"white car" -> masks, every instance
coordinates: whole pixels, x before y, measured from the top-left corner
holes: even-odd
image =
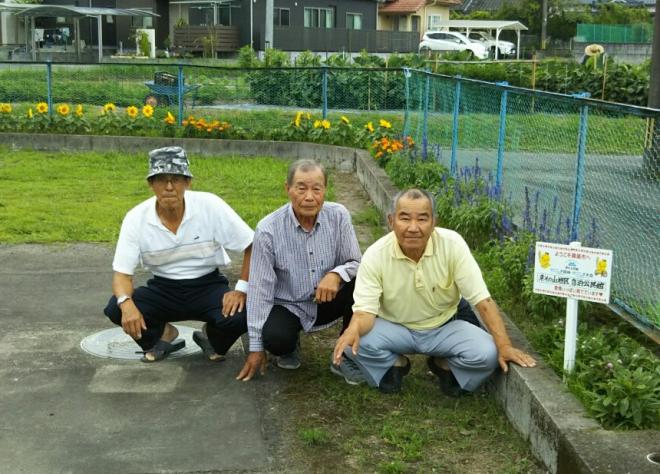
[[[480,31],[471,31],[468,38],[473,42],[477,42],[484,45],[491,54],[492,57],[495,57],[495,53],[496,43],[495,39],[484,32]],[[516,53],[516,48],[513,42],[498,40],[497,43],[498,53],[497,57],[514,56]]]
[[[467,37],[460,33],[447,31],[430,31],[425,33],[419,45],[419,52],[432,51],[469,51],[471,55],[479,59],[486,59],[488,56],[488,52],[485,46],[480,43],[470,41]]]

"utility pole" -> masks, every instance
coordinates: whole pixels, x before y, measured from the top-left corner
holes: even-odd
[[[542,13],[541,36],[541,49],[544,50],[546,49],[547,35],[548,0],[542,0]]]
[[[652,47],[652,57],[649,88],[648,107],[660,109],[660,0],[656,0],[654,20],[654,31]],[[644,172],[646,176],[652,179],[660,179],[660,116],[653,119],[649,119],[647,127],[647,139],[645,144],[644,161]]]

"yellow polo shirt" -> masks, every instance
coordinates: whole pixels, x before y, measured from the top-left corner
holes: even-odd
[[[370,246],[364,254],[356,277],[353,311],[364,311],[415,330],[422,330],[438,327],[451,318],[456,312],[461,295],[470,303],[474,305],[490,296],[480,270],[464,239],[455,231],[437,227],[429,239],[424,254],[417,263],[404,255],[392,231]]]

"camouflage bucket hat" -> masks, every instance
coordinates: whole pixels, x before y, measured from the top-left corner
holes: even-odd
[[[184,148],[174,146],[155,149],[149,152],[149,170],[147,178],[160,174],[174,174],[186,176],[192,178],[193,176],[189,169],[189,163]]]

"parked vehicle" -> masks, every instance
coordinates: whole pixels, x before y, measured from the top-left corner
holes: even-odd
[[[473,42],[477,42],[484,45],[493,58],[495,54],[496,43],[495,39],[485,32],[481,31],[470,31],[468,38]],[[498,57],[513,56],[516,54],[516,48],[514,43],[506,41],[500,39],[497,41]]]
[[[471,41],[464,35],[460,33],[447,31],[429,31],[424,34],[422,40],[419,45],[419,52],[432,51],[469,51],[474,58],[485,59],[488,57],[488,52],[485,46],[480,43]]]

